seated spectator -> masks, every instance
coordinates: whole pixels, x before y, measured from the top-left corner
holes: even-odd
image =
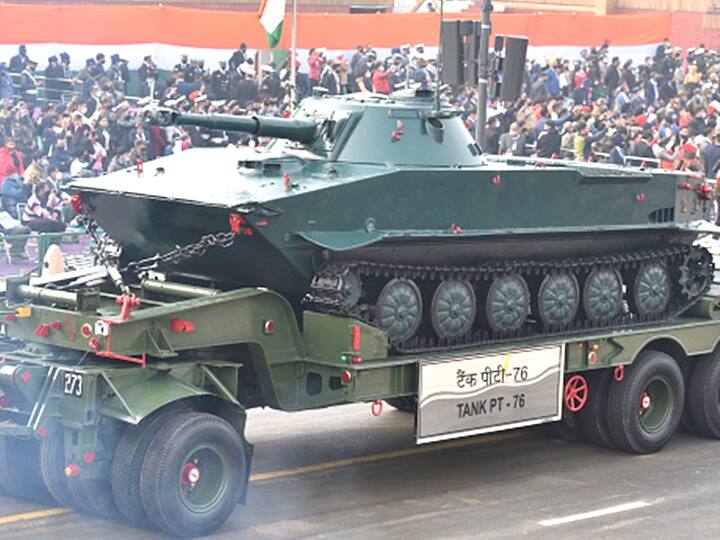
[[[9,236],[18,236],[29,235],[31,232],[30,228],[21,224],[18,220],[5,211],[0,211],[0,232]],[[26,261],[28,258],[25,252],[25,246],[28,238],[12,238],[8,240],[10,244],[10,256],[13,261]]]
[[[32,191],[32,185],[28,177],[20,177],[17,173],[5,178],[0,188],[2,197],[2,209],[15,219],[20,219],[17,209],[17,205],[27,203]]]
[[[0,150],[0,183],[6,178],[14,174],[22,175],[25,170],[23,153],[16,149],[15,140],[11,137],[6,137],[4,146]]]
[[[22,219],[22,223],[27,226],[33,231],[40,232],[61,232],[65,231],[65,225],[62,221],[62,209],[63,201],[56,191],[52,190],[49,182],[42,181],[35,185],[33,192],[28,201]]]

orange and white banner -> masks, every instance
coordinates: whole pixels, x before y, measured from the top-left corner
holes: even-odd
[[[251,50],[268,48],[265,32],[255,13],[156,6],[15,5],[0,4],[0,59],[8,60],[19,44],[27,44],[29,56],[44,67],[48,56],[65,51],[71,55],[74,69],[83,66],[85,59],[103,51],[107,57],[116,52],[130,61],[131,67],[137,67],[145,54],[152,54],[160,68],[171,69],[182,53],[205,59],[209,68],[214,69],[216,60],[225,59],[244,41]],[[580,51],[607,42],[611,47],[611,54],[639,58],[653,51],[655,46],[670,34],[672,14],[662,13],[600,16],[568,13],[507,14],[493,14],[493,33],[529,36],[532,56],[576,57]],[[438,15],[429,13],[407,14],[338,14],[300,13],[298,17],[298,48],[303,52],[312,47],[324,47],[333,53],[350,53],[359,43],[372,45],[380,54],[404,43],[424,43],[431,52],[438,44]],[[480,18],[480,13],[448,14],[448,18]],[[284,32],[277,48],[288,48],[291,34]],[[283,27],[290,29],[289,13]]]

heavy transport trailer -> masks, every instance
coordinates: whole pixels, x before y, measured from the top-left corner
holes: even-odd
[[[305,312],[300,322],[285,298],[262,287],[224,291],[149,278],[122,295],[68,283],[89,283],[97,269],[47,279],[9,278],[6,283],[0,359],[0,487],[8,494],[54,501],[94,515],[124,518],[136,526],[153,527],[175,536],[204,536],[221,526],[247,491],[253,448],[244,436],[247,409],[262,406],[291,411],[370,401],[373,413],[380,414],[383,399],[403,410],[416,410],[416,434],[418,444],[554,421],[582,432],[592,441],[638,454],[660,451],[681,423],[703,436],[720,438],[720,285],[715,285],[687,314],[669,323],[656,323],[630,329],[582,332],[561,338],[525,340],[425,355],[390,355],[386,333],[349,317]]]

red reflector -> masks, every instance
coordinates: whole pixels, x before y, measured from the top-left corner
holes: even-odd
[[[644,193],[640,193],[636,195],[636,201],[639,203],[644,202],[646,198],[645,194]]]
[[[6,317],[6,321],[9,322],[14,322],[16,321],[16,317],[15,314],[8,314]]]
[[[343,383],[347,384],[348,383],[352,380],[352,374],[348,371],[343,371],[341,375],[341,379]]]
[[[50,331],[50,326],[47,324],[40,324],[36,327],[35,331],[35,335],[39,337],[46,337],[49,335]]]
[[[92,451],[88,451],[83,454],[83,459],[85,463],[89,465],[93,463],[95,461],[96,453]]]
[[[275,330],[276,326],[274,320],[265,320],[263,330],[265,334],[273,334]]]
[[[352,329],[352,349],[355,351],[359,351],[361,346],[361,330],[358,325],[354,325]]]
[[[170,322],[170,327],[171,331],[176,332],[186,332],[188,333],[195,332],[195,325],[192,321],[177,319],[172,319]]]
[[[81,335],[86,338],[90,337],[92,334],[92,327],[90,324],[86,323],[84,324],[83,324],[80,331],[81,331]]]
[[[47,435],[48,434],[48,430],[47,427],[43,426],[42,426],[40,427],[39,427],[37,432],[38,436],[40,439],[44,439]]]
[[[20,377],[23,383],[26,383],[30,381],[31,377],[30,373],[28,371],[24,371]]]
[[[52,321],[54,322],[50,323],[50,327],[54,330],[58,330],[61,329],[62,325],[63,324],[59,321]]]
[[[359,356],[352,356],[351,361],[352,364],[359,364],[363,362],[363,358]]]

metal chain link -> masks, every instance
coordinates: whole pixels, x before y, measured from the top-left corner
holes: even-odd
[[[139,273],[157,268],[161,264],[175,264],[187,259],[204,255],[208,248],[215,247],[228,248],[232,246],[237,236],[233,231],[203,235],[199,241],[182,246],[178,246],[173,250],[129,263],[122,268],[118,268],[121,249],[119,245],[105,233],[100,233],[98,224],[90,217],[81,215],[78,220],[96,245],[95,253],[96,263],[116,270],[121,273],[128,272]],[[122,290],[122,285],[118,285]]]

